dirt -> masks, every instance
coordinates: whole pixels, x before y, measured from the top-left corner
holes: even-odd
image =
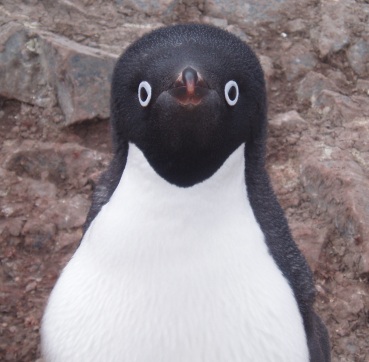
[[[40,361],[39,335],[40,321],[49,294],[63,267],[77,248],[82,232],[82,226],[98,176],[111,158],[109,124],[107,119],[94,119],[68,126],[63,125],[64,116],[58,105],[43,108],[12,99],[0,98],[0,195],[1,199],[0,212],[0,361]],[[245,35],[256,52],[272,60],[273,66],[265,70],[268,83],[270,120],[280,113],[296,110],[308,124],[302,128],[293,129],[290,135],[271,127],[268,149],[268,166],[277,194],[289,220],[295,238],[315,241],[322,239],[314,256],[309,245],[297,240],[313,267],[317,288],[316,308],[328,327],[331,339],[333,361],[369,362],[369,274],[357,272],[350,259],[348,238],[334,222],[331,215],[320,208],[301,179],[300,172],[302,161],[319,143],[327,144],[332,135],[343,127],[323,120],[325,116],[313,110],[310,102],[298,100],[297,90],[307,72],[312,69],[332,80],[342,93],[350,97],[357,93],[357,76],[349,65],[343,50],[322,57],[313,45],[309,29],[320,22],[320,1],[310,2],[296,13],[287,14],[280,23],[263,22],[257,29],[228,19],[228,25],[234,26]],[[88,46],[116,50],[125,46],[137,36],[120,39],[118,30],[125,26],[145,28],[145,24],[168,24],[187,21],[200,21],[215,22],[223,19],[205,19],[204,1],[180,1],[172,12],[160,15],[137,10],[133,6],[116,8],[111,2],[83,1],[76,3],[61,1],[59,6],[54,7],[51,1],[9,1],[0,7],[3,23],[11,19],[23,23],[38,22],[42,28]],[[303,55],[303,67],[293,68],[288,54]],[[365,2],[353,2],[353,8],[360,6]],[[291,79],[286,69],[295,73]],[[363,236],[357,235],[357,245]],[[71,167],[74,161],[79,167]],[[291,27],[298,30],[288,32]],[[302,24],[298,19],[309,23]],[[72,215],[67,221],[66,215]]]

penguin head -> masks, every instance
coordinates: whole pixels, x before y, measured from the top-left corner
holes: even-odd
[[[141,149],[148,161],[158,174],[169,182],[182,187],[191,186],[212,176],[234,150],[244,142],[248,151],[257,150],[263,160],[266,124],[266,99],[264,77],[259,61],[251,49],[234,35],[209,25],[189,24],[161,28],[146,35],[131,45],[118,60],[113,74],[111,100],[111,119],[115,152],[131,142]]]

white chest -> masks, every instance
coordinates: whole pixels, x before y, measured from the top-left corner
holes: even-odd
[[[153,171],[140,151],[134,145],[130,145],[128,160],[122,179],[112,197],[92,223],[76,253],[63,272],[51,296],[42,326],[43,348],[47,361],[204,362],[288,361],[296,362],[309,360],[305,334],[298,308],[291,289],[269,254],[262,234],[247,199],[244,177],[244,146],[239,147],[210,179],[193,187],[185,189],[170,185]]]

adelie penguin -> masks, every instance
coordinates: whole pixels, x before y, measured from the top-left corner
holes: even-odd
[[[253,51],[234,35],[210,26],[192,24],[167,27],[156,30],[132,44],[118,60],[112,77],[111,116],[114,158],[96,189],[80,246],[62,273],[50,297],[42,323],[42,350],[46,362],[251,362],[323,362],[330,360],[328,335],[325,327],[313,309],[315,291],[309,267],[293,241],[284,215],[273,192],[265,168],[265,151],[267,120],[266,94],[262,69]]]

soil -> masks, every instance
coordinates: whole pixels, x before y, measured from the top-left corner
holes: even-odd
[[[0,183],[1,204],[0,209],[0,361],[41,361],[39,343],[40,320],[49,294],[63,267],[77,248],[82,232],[82,226],[99,173],[104,170],[111,157],[109,123],[107,119],[95,119],[65,127],[63,123],[63,115],[58,106],[43,108],[12,99],[0,98]],[[332,218],[319,211],[299,179],[297,172],[304,145],[320,140],[334,131],[331,126],[322,125],[308,103],[298,101],[296,91],[305,73],[288,80],[283,64],[285,53],[309,38],[309,30],[304,28],[286,39],[284,23],[265,23],[258,31],[251,32],[249,27],[230,21],[247,35],[250,44],[257,52],[273,60],[273,67],[267,75],[269,96],[269,116],[271,120],[276,114],[296,110],[309,124],[309,128],[296,140],[282,145],[280,136],[271,136],[269,141],[268,166],[277,194],[289,220],[294,235],[302,234],[302,225],[313,226],[323,238],[321,251],[313,268],[317,287],[316,309],[328,327],[331,339],[333,361],[369,362],[369,292],[368,275],[357,273],[348,267],[346,258],[347,240],[332,222]],[[120,8],[119,14],[111,2],[82,1],[78,6],[66,1],[59,2],[64,5],[55,10],[51,7],[51,1],[11,1],[0,7],[8,18],[16,21],[39,22],[43,28],[85,45],[96,47],[108,44],[112,49],[123,47],[135,38],[120,40],[116,30],[128,23],[139,25],[203,20],[202,1],[188,1],[170,15],[160,17],[130,8]],[[332,70],[339,70],[342,76],[333,79],[343,93],[350,95],[355,93],[356,77],[339,51],[334,56],[317,58],[314,70],[332,79]],[[301,8],[298,19],[307,19],[312,25],[319,22],[318,2],[310,2],[310,6]],[[77,158],[86,150],[94,151],[83,156],[82,171],[72,170],[60,171],[71,152]],[[64,201],[69,205],[77,205],[71,221],[61,220],[70,209],[61,207]],[[282,177],[297,179],[290,191],[280,183]],[[70,152],[68,148],[55,149],[54,144],[79,145]],[[281,174],[275,170],[281,165]],[[298,18],[291,15],[290,21]]]

